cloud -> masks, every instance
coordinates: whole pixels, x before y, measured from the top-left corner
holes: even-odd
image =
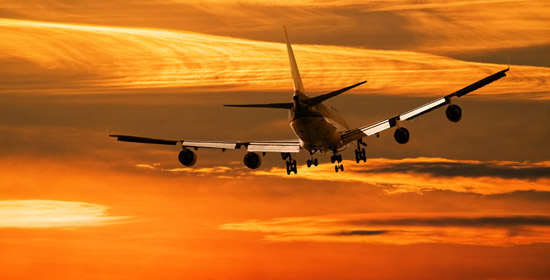
[[[21,19],[119,26],[151,27],[162,29],[175,29],[257,40],[281,41],[280,27],[285,24],[296,30],[300,43],[356,46],[379,49],[410,50],[440,54],[480,53],[494,50],[548,45],[548,5],[546,1],[497,0],[447,1],[413,1],[409,0],[389,1],[317,1],[313,0],[293,1],[257,1],[243,0],[231,1],[211,0],[198,2],[189,0],[159,1],[112,1],[100,0],[88,3],[60,0],[32,0],[19,3],[15,1],[3,3],[1,16]],[[547,67],[550,61],[544,57],[544,52],[537,52]],[[526,50],[516,57],[516,61],[530,53]],[[499,59],[504,60],[511,54],[506,54]]]
[[[550,191],[550,162],[545,161],[540,162],[493,161],[455,160],[440,158],[409,158],[397,160],[393,159],[375,158],[362,165],[355,165],[355,162],[344,161],[344,165],[349,166],[344,173],[335,174],[333,165],[329,163],[310,168],[299,166],[299,173],[290,177],[314,181],[363,183],[377,186],[389,194],[410,192],[419,193],[440,190],[488,195],[503,194],[515,192],[540,192],[544,193]],[[274,167],[269,170],[253,171],[243,167],[216,166],[205,168],[165,168],[144,164],[138,164],[137,167],[144,168],[165,172],[182,173],[199,176],[214,176],[222,178],[284,177],[282,178],[290,178],[282,168]]]
[[[259,232],[264,234],[264,240],[276,242],[306,241],[319,242],[343,242],[402,245],[425,243],[443,243],[494,246],[504,246],[539,243],[550,243],[550,216],[544,215],[474,215],[457,213],[453,214],[444,214],[434,213],[417,215],[405,214],[364,214],[306,217],[281,218],[268,221],[258,221],[254,220],[238,223],[222,224],[219,229],[227,230]]]
[[[83,93],[98,94],[128,92],[145,89],[170,90],[186,88],[193,92],[209,90],[225,91],[290,90],[291,82],[284,44],[272,43],[201,34],[193,32],[67,24],[21,20],[0,19],[0,28],[4,39],[0,45],[0,63],[11,66],[0,71],[0,93],[39,93],[72,94]],[[373,50],[358,48],[312,45],[295,45],[295,51],[307,91],[328,91],[367,79],[368,84],[353,91],[357,93],[412,94],[422,96],[442,96],[442,91],[451,92],[504,68],[500,65],[463,62],[445,57],[414,52]],[[476,95],[506,96],[513,99],[548,99],[547,89],[550,78],[550,72],[540,67],[514,66],[509,76],[477,92]]]
[[[5,200],[0,202],[0,228],[73,228],[91,226],[99,226],[119,223],[127,221],[130,217],[116,216],[111,216],[107,215],[107,207],[102,205],[79,202],[48,200]]]
[[[345,172],[335,176],[333,164],[322,164],[315,168],[307,168],[303,165],[296,177],[316,181],[328,181],[357,182],[376,185],[390,193],[401,193],[414,192],[419,193],[436,190],[447,190],[457,192],[467,192],[487,195],[492,194],[507,193],[515,191],[549,191],[550,175],[550,162],[538,162],[534,163],[506,161],[488,161],[454,160],[439,158],[410,158],[397,160],[377,158],[369,160],[366,164],[358,165],[350,161],[344,161],[344,165],[353,167],[347,168]],[[282,168],[273,168],[268,171],[257,171],[253,174],[259,176],[287,176]]]
[[[417,158],[419,159],[399,160],[388,160],[384,163],[380,162],[379,166],[368,167],[362,172],[371,173],[391,173],[410,172],[422,174],[428,174],[435,177],[496,177],[508,179],[523,179],[534,180],[543,178],[550,179],[550,162],[540,162],[536,163],[505,161],[483,161],[463,160],[463,161],[433,158],[429,159],[425,158]]]
[[[388,231],[378,230],[355,230],[351,231],[343,231],[330,234],[328,235],[343,236],[365,236],[380,235],[389,233]]]

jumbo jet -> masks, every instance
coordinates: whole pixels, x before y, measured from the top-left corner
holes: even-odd
[[[408,121],[446,105],[446,117],[452,122],[459,122],[462,116],[462,111],[460,107],[452,102],[455,97],[459,98],[505,76],[510,67],[482,79],[455,92],[404,113],[358,128],[350,129],[345,120],[331,107],[323,103],[325,101],[365,83],[365,81],[325,94],[313,97],[306,96],[292,48],[285,28],[285,37],[294,89],[294,93],[291,102],[285,103],[252,104],[240,105],[223,105],[230,107],[263,108],[270,108],[288,110],[290,127],[299,139],[288,141],[215,141],[173,140],[124,135],[110,135],[120,141],[168,145],[181,145],[182,149],[177,157],[181,164],[188,167],[193,166],[197,160],[196,150],[202,148],[219,149],[223,151],[230,149],[246,149],[247,153],[244,157],[244,165],[251,169],[256,169],[260,167],[263,156],[267,153],[280,153],[286,164],[286,171],[288,175],[292,173],[297,174],[297,163],[293,156],[303,150],[309,152],[310,157],[307,161],[307,168],[319,165],[315,153],[332,153],[331,163],[335,165],[335,172],[344,171],[341,152],[351,145],[355,145],[355,159],[357,163],[361,161],[366,162],[365,144],[363,138],[374,135],[378,136],[381,132],[395,127],[394,138],[400,144],[405,144],[409,141],[410,133],[401,123]]]

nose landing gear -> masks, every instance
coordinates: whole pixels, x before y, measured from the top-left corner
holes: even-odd
[[[310,150],[310,159],[308,159],[306,163],[307,163],[307,167],[309,168],[313,165],[314,166],[318,166],[318,162],[317,158],[313,158],[313,154],[318,151],[316,150]]]

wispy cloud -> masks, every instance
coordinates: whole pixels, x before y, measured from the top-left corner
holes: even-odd
[[[2,19],[0,25],[4,40],[0,44],[0,51],[5,54],[0,61],[9,65],[9,69],[0,70],[2,74],[0,93],[28,92],[53,93],[104,93],[143,89],[191,88],[195,91],[212,89],[223,90],[290,90],[291,84],[284,44],[254,41],[179,31],[94,26]],[[444,57],[413,52],[372,50],[358,48],[312,45],[296,45],[295,50],[308,91],[322,91],[331,90],[363,80],[369,80],[367,85],[357,89],[356,93],[374,92],[388,94],[414,93],[426,96],[440,96],[444,92],[449,93],[505,67],[501,65],[464,62]],[[550,78],[550,72],[540,67],[516,66],[509,76],[476,93],[480,95],[503,95],[514,98],[548,99],[547,89]]]
[[[296,178],[314,181],[327,181],[364,183],[377,186],[388,194],[413,192],[418,193],[440,190],[488,195],[508,193],[516,191],[550,191],[550,162],[485,161],[469,160],[456,160],[440,158],[416,158],[396,159],[370,158],[367,163],[358,165],[351,161],[344,161],[346,172],[335,174],[333,164],[321,164],[316,167],[308,168],[304,165],[298,167],[299,173],[289,177],[283,168],[275,167],[268,170],[251,171],[245,168],[239,168],[223,166],[195,169],[189,168],[164,169],[159,166],[145,165],[139,166],[164,171],[192,174],[202,176],[235,177],[252,177],[257,176],[278,177],[290,179]]]
[[[495,246],[504,246],[539,243],[550,243],[550,216],[533,214],[505,215],[473,215],[457,213],[451,214],[432,213],[419,215],[403,214],[365,214],[307,217],[282,218],[266,221],[258,221],[254,220],[236,223],[221,224],[220,229],[227,230],[256,232],[263,233],[265,240],[275,242],[305,241],[324,242],[353,242],[379,244],[392,244],[401,245],[423,243],[444,243]]]
[[[350,161],[343,162],[349,167],[344,173],[335,176],[333,166],[329,164],[323,164],[316,168],[307,169],[304,165],[297,176],[303,178],[311,180],[357,182],[365,183],[379,186],[388,193],[398,193],[413,192],[420,193],[435,190],[445,190],[457,192],[468,192],[480,194],[494,194],[525,190],[550,191],[549,162],[528,163],[505,161],[493,161],[485,162],[481,161],[453,160],[438,158],[412,158],[403,160],[380,159],[370,159],[366,164],[358,165]],[[268,171],[256,171],[255,175],[272,176],[287,176],[282,168],[274,168]]]
[[[0,228],[71,228],[91,226],[97,226],[120,223],[126,221],[131,217],[117,216],[111,216],[107,214],[108,207],[102,205],[79,202],[48,200],[5,200],[0,202]]]

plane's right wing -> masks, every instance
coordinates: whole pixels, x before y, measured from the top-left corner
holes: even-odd
[[[453,93],[428,103],[409,111],[393,117],[358,128],[346,131],[342,135],[343,144],[347,144],[367,136],[375,135],[383,131],[396,126],[398,121],[405,121],[410,120],[436,109],[450,103],[451,98],[456,97],[460,97],[478,89],[499,79],[505,76],[509,68],[508,68],[487,77],[459,90]]]
[[[152,144],[171,145],[176,145],[180,143],[182,147],[193,148],[203,148],[227,150],[230,149],[239,149],[244,146],[248,152],[265,152],[288,153],[298,153],[301,147],[299,140],[281,141],[208,141],[186,140],[175,140],[151,138],[146,137],[123,135],[108,135],[112,137],[116,137],[118,141]]]

